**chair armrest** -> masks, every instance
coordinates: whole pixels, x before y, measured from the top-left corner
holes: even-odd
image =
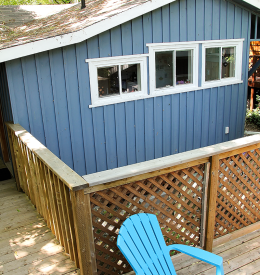
[[[167,246],[168,252],[169,252],[172,250],[176,250],[183,253],[196,258],[200,260],[204,261],[215,266],[221,266],[223,263],[223,258],[210,252],[206,251],[205,250],[189,246],[185,245],[175,244],[173,245]]]

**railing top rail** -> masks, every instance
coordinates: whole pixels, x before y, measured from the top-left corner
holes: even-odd
[[[252,135],[254,136],[245,137],[226,142],[189,151],[152,160],[117,168],[83,176],[84,179],[89,183],[89,187],[84,191],[87,193],[93,192],[124,184],[158,175],[166,171],[161,171],[170,168],[178,167],[178,170],[198,164],[207,162],[211,156],[218,155],[223,158],[237,154],[239,149],[243,150],[244,147],[246,151],[254,149],[249,147],[251,146],[260,148],[260,135]],[[157,170],[157,174],[153,172]],[[144,175],[141,178],[140,175]]]
[[[89,186],[89,185],[85,180],[69,167],[61,160],[42,144],[34,137],[21,126],[22,125],[16,124],[6,123],[7,127],[12,131],[13,131],[16,136],[19,137],[22,142],[51,170],[67,187],[74,191],[78,190],[83,189]]]

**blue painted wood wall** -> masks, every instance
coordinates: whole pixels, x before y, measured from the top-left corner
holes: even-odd
[[[11,105],[9,93],[7,78],[6,72],[5,65],[4,63],[0,63],[0,106],[2,113],[2,115],[3,123],[13,121],[13,118]],[[4,132],[7,143],[7,147],[9,156],[10,161],[11,159],[11,155],[8,138],[7,130],[5,124],[4,125]],[[3,156],[1,146],[0,147],[0,156],[3,160]]]
[[[241,137],[243,133],[246,104],[248,51],[250,12],[224,0],[180,0],[121,25],[81,43],[6,62],[6,66],[13,113],[14,122],[22,125],[74,170],[82,175],[153,159]],[[128,102],[90,109],[90,90],[88,64],[83,60],[91,58],[149,53],[145,43],[158,42],[170,42],[221,39],[232,39],[235,38],[245,38],[243,49],[243,84],[233,85]],[[226,126],[230,126],[230,133],[225,135],[224,130]]]

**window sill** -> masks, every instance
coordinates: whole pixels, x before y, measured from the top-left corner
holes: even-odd
[[[146,94],[140,94],[140,95],[120,97],[118,96],[112,96],[108,98],[99,99],[99,100],[91,105],[89,105],[89,108],[93,108],[103,106],[114,104],[121,103],[138,100],[143,99],[149,98],[151,97]]]
[[[216,81],[211,81],[203,83],[202,84],[201,89],[204,89],[211,88],[224,86],[236,84],[240,84],[244,82],[243,81],[239,79],[233,78],[231,79],[227,79]]]
[[[162,88],[151,91],[151,96],[158,96],[174,94],[185,92],[187,92],[197,90],[202,88],[194,84],[183,84],[176,87]]]

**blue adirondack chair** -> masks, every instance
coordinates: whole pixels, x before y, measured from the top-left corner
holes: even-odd
[[[216,255],[198,248],[190,247],[191,246],[177,244],[166,246],[158,221],[155,215],[142,213],[131,216],[121,226],[117,240],[117,245],[137,275],[176,275],[170,256],[170,250],[176,250],[216,266],[216,275],[224,275],[223,265],[223,261],[222,257]]]

